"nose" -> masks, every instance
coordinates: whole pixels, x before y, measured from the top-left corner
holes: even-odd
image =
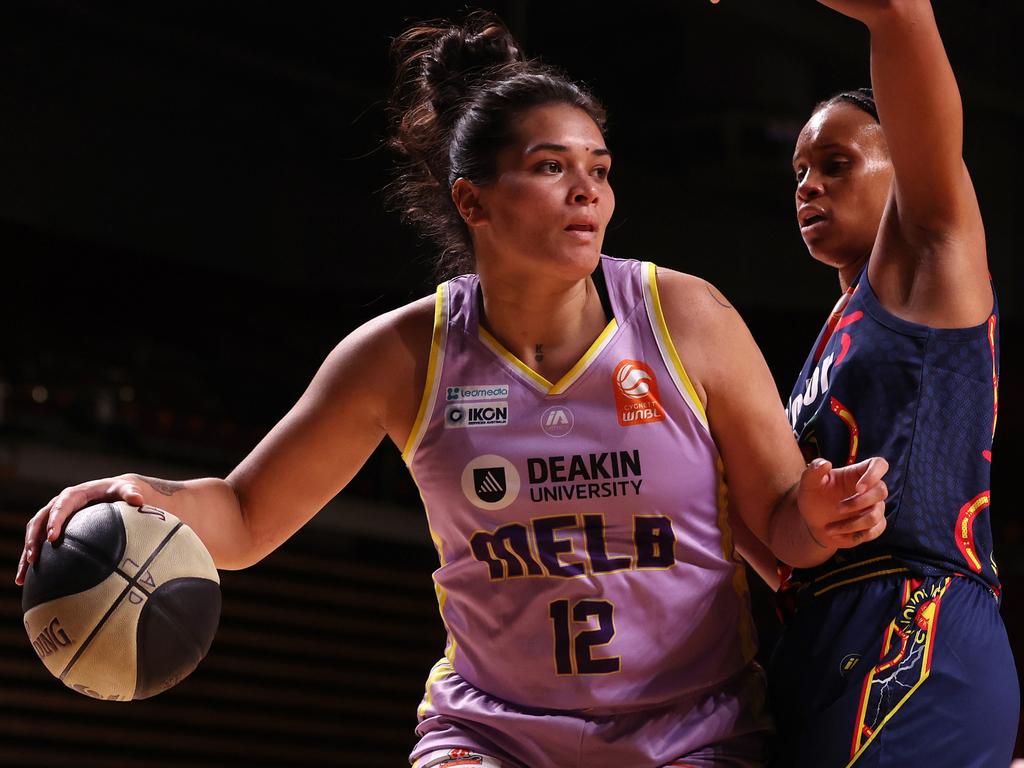
[[[798,181],[796,192],[797,199],[802,202],[806,202],[821,196],[824,192],[823,182],[820,175],[811,170],[807,170],[802,180]]]
[[[588,205],[596,203],[599,197],[599,191],[598,186],[594,180],[588,175],[580,175],[574,182],[570,190],[570,198],[573,203],[579,205]]]

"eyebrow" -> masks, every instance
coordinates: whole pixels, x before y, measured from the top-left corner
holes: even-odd
[[[567,146],[553,143],[541,143],[529,146],[523,154],[528,155],[540,151],[567,152],[570,150]],[[592,154],[596,156],[611,156],[611,152],[606,148],[598,148],[593,150]]]
[[[812,151],[826,151],[836,149],[841,149],[845,150],[848,148],[845,144],[838,142],[830,142],[823,144],[814,146]],[[795,153],[791,161],[795,163],[799,156],[799,153]]]

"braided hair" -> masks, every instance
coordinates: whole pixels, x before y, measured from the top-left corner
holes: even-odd
[[[870,115],[876,123],[880,123],[872,88],[860,88],[853,90],[840,92],[827,99],[820,102],[813,108],[812,115],[825,108],[837,103],[849,103]]]

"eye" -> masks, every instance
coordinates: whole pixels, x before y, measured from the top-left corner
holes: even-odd
[[[599,180],[606,180],[610,172],[609,168],[605,166],[598,166],[594,168],[593,173]]]
[[[555,160],[547,160],[540,163],[537,167],[539,171],[549,174],[555,174],[561,172],[562,168],[561,164]]]
[[[806,176],[808,169],[806,166],[799,166],[794,170],[795,179],[798,184],[801,183]]]
[[[840,157],[829,158],[824,170],[827,174],[832,176],[837,175],[845,171],[850,164],[848,159]]]

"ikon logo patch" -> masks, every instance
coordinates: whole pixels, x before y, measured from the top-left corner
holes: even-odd
[[[508,402],[497,402],[469,403],[447,405],[445,411],[445,428],[501,426],[508,424]]]
[[[640,361],[627,359],[620,362],[613,373],[613,383],[616,400],[618,419],[620,426],[629,426],[654,422],[663,420],[665,416],[660,401],[656,378],[652,370],[644,363]]]

